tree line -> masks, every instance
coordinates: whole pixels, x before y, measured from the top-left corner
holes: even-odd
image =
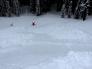
[[[26,5],[29,6],[28,8],[30,12],[37,15],[38,16],[49,11],[53,8],[58,12],[62,12],[61,16],[64,17],[65,15],[65,14],[69,16],[67,17],[71,17],[71,15],[75,15],[75,12],[78,11],[80,14],[80,9],[81,11],[80,7],[83,8],[88,7],[86,5],[86,1],[90,1],[88,0],[24,0],[26,1],[22,0],[0,0],[0,16],[10,16],[8,17],[13,16],[19,16],[21,13],[21,7]],[[78,14],[77,16],[79,16]],[[84,6],[81,6],[82,5]],[[76,9],[77,7],[77,10]]]
[[[51,6],[54,5],[56,5],[56,9],[55,7],[56,11],[61,11],[61,8],[64,2],[63,0],[27,0],[28,2],[26,3],[30,6],[29,10],[30,9],[32,13],[36,13],[38,8],[40,12],[40,14],[44,12],[50,11],[51,10]],[[17,17],[20,13],[21,4],[23,6],[22,2],[23,4],[23,0],[0,0],[0,16],[8,16],[17,15]],[[75,7],[76,3],[74,0],[73,7],[72,9],[74,10],[74,5]],[[25,0],[24,2],[26,2]],[[76,0],[76,1],[77,1],[78,0]]]
[[[19,16],[19,1],[17,0],[0,0],[0,16],[10,16],[14,15]]]

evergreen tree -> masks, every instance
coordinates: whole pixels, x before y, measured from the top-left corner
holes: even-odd
[[[56,0],[57,11],[61,11],[62,6],[63,4],[63,0]]]
[[[0,16],[5,16],[5,6],[4,1],[6,0],[0,0]]]
[[[13,14],[15,14],[17,16],[21,15],[20,14],[20,10],[19,1],[17,0],[13,0],[12,3],[13,6],[12,7],[13,12],[12,10]]]
[[[48,0],[41,0],[41,11],[43,12],[47,12],[48,10]]]
[[[75,19],[79,19],[79,18],[80,12],[79,14],[80,10],[79,7],[81,0],[78,0],[76,8],[74,13],[74,17]]]
[[[10,5],[8,0],[5,0],[5,16],[11,16]]]
[[[50,11],[51,7],[51,1],[49,0],[47,0],[47,11]]]
[[[3,4],[2,6],[3,2],[4,1],[0,0],[0,16],[2,16],[2,12]]]
[[[72,14],[72,0],[69,1],[68,13],[68,18],[71,18]]]
[[[82,17],[83,21],[86,19],[88,8],[89,4],[89,0],[88,0],[81,2],[80,7],[81,19]]]
[[[84,21],[86,19],[87,13],[88,8],[89,0],[83,0],[79,1],[79,3],[76,9],[75,13],[74,17],[75,15],[75,18],[82,18]]]
[[[36,11],[36,0],[30,0],[30,11],[33,13],[37,12]]]
[[[61,17],[63,17],[64,19],[65,15],[69,16],[67,17],[70,18],[72,14],[72,1],[71,0],[69,1],[70,0],[65,0],[61,9],[62,15],[61,13]]]
[[[62,7],[61,12],[62,13],[61,16],[63,19],[65,16],[66,9],[65,6],[65,2]]]
[[[37,16],[41,15],[41,11],[40,0],[36,0],[36,14]]]

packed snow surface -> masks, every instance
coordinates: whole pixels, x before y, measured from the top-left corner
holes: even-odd
[[[0,69],[91,69],[92,67],[92,23],[92,19],[91,15],[86,21],[72,19],[64,18],[60,18],[59,14],[48,13],[45,15],[43,15],[39,17],[37,17],[31,14],[18,17],[10,17],[12,18],[4,17],[0,17]],[[32,26],[32,23],[34,19],[36,24],[35,26]]]

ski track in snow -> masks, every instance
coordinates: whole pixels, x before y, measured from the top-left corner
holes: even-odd
[[[71,19],[66,19],[68,18],[63,19],[61,18],[57,15],[53,15],[48,13],[47,15],[44,15],[40,17],[36,17],[32,15],[30,16],[25,16],[9,18],[5,18],[1,17],[0,20],[1,20],[0,23],[0,69],[91,69],[92,67],[92,58],[91,60],[92,56],[92,35],[91,29],[92,24],[91,22],[92,20],[90,19],[91,17],[87,20],[83,22],[83,21]],[[37,24],[34,28],[31,24],[33,19],[35,19]],[[10,26],[10,24],[12,24],[15,26]]]

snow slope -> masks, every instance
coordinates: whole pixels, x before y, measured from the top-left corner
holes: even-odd
[[[92,62],[92,31],[91,33],[92,25],[92,21],[91,19],[92,17],[87,17],[89,18],[85,21],[84,22],[80,20],[71,19],[65,18],[66,19],[60,18],[59,14],[48,13],[45,15],[43,15],[39,17],[37,17],[33,15],[27,15],[19,17],[5,18],[1,17],[0,20],[0,69],[91,69],[92,65],[91,66]],[[35,20],[36,24],[37,25],[33,27],[32,24],[33,19]],[[12,24],[15,26],[10,26]]]

